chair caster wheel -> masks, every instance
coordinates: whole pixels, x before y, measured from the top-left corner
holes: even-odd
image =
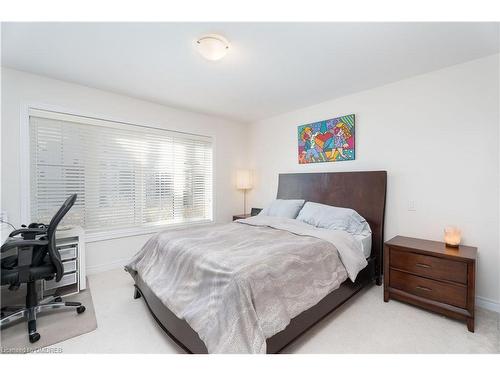
[[[39,333],[36,332],[34,333],[29,334],[29,339],[30,343],[34,343],[38,341],[40,338],[41,337]]]
[[[60,297],[56,297],[54,300],[54,302],[58,303],[62,302],[62,298]]]
[[[85,306],[81,305],[83,306],[76,307],[78,308],[76,310],[78,314],[80,314],[84,312],[85,312],[86,309]]]

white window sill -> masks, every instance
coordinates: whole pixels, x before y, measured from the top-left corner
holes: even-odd
[[[102,232],[92,232],[86,231],[85,238],[85,243],[93,242],[102,241],[120,238],[156,233],[164,230],[181,228],[185,228],[194,226],[211,225],[216,223],[212,220],[204,220],[202,221],[188,222],[176,224],[159,225],[143,226],[136,228],[132,228],[118,229]]]

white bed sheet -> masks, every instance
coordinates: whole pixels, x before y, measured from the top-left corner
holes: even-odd
[[[355,235],[354,238],[361,242],[361,245],[363,253],[365,257],[365,258],[369,258],[371,254],[372,242],[372,234],[370,233],[371,234],[365,236],[359,235]]]

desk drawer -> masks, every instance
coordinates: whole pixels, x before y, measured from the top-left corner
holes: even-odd
[[[65,274],[68,273],[72,272],[77,271],[77,260],[69,260],[71,261],[66,261],[62,262],[63,267],[63,271]]]
[[[437,280],[450,281],[466,284],[467,282],[467,264],[464,262],[450,260],[409,252],[391,249],[390,258],[390,267],[406,271],[422,276],[432,278]]]
[[[68,247],[62,247],[58,248],[59,253],[62,261],[70,259],[74,259],[77,258],[77,247],[75,246],[72,246]]]
[[[403,272],[391,269],[390,272],[390,287],[404,291],[415,295],[462,308],[466,308],[467,298],[467,290],[466,286],[453,285],[413,275]]]
[[[77,272],[67,274],[63,275],[63,276],[59,282],[55,282],[55,279],[47,281],[45,281],[44,290],[49,290],[77,283]]]

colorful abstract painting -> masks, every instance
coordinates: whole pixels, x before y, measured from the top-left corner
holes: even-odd
[[[351,160],[355,160],[355,118],[354,114],[344,116],[309,124],[298,126],[298,156],[299,164],[305,164],[323,162],[329,162]]]

